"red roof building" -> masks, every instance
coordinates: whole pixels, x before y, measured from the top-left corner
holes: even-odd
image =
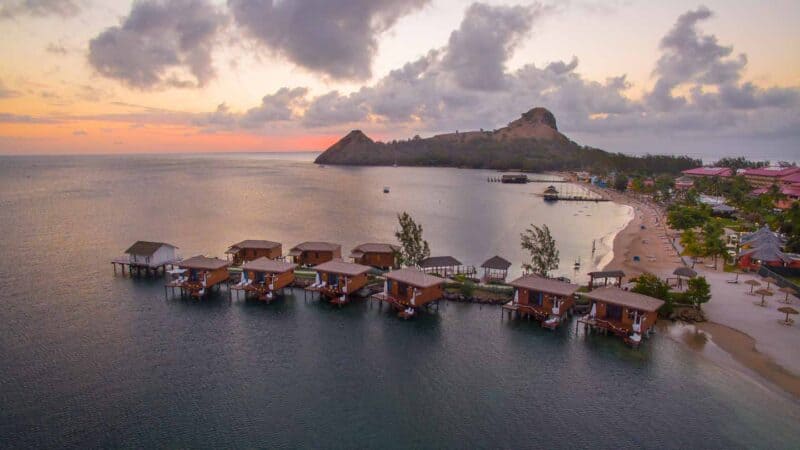
[[[790,167],[774,167],[751,169],[746,169],[740,172],[751,184],[758,187],[784,183],[784,178],[800,173],[800,167],[792,166]]]

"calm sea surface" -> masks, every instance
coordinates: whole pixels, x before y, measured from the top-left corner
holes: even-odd
[[[345,253],[357,243],[393,240],[397,212],[406,210],[423,225],[434,255],[451,255],[473,266],[497,253],[513,261],[516,274],[523,259],[518,234],[530,223],[550,225],[561,251],[561,274],[583,283],[585,273],[608,259],[612,235],[626,223],[630,208],[608,203],[546,205],[537,195],[547,184],[505,185],[485,182],[492,172],[453,169],[316,167],[305,156],[261,155],[77,157],[0,157],[0,444],[4,447],[61,447],[478,448],[575,447],[624,448],[796,448],[800,442],[800,405],[732,369],[719,367],[663,335],[654,336],[640,351],[629,350],[615,339],[575,334],[573,325],[551,334],[532,323],[502,321],[498,308],[448,303],[437,313],[406,322],[385,310],[358,301],[340,310],[304,298],[301,290],[272,305],[228,300],[226,293],[200,302],[164,298],[163,280],[114,277],[109,262],[136,239],[161,240],[178,244],[183,255],[222,255],[228,244],[247,238],[278,240],[287,248],[307,239],[340,242]],[[576,258],[582,260],[581,272],[571,269]]]

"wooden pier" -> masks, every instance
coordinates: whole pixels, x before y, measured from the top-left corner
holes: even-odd
[[[119,257],[110,262],[113,267],[114,273],[117,276],[117,269],[119,268],[123,277],[126,273],[126,268],[129,276],[163,276],[169,270],[173,269],[181,260],[177,259],[161,263],[157,265],[151,265],[131,262],[127,257]]]

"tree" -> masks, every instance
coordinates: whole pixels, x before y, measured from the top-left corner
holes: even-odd
[[[723,239],[724,231],[721,223],[718,219],[714,219],[707,222],[703,227],[703,251],[705,255],[713,257],[715,271],[717,268],[717,261],[718,257],[726,254],[727,250],[725,243]]]
[[[542,276],[547,277],[549,272],[558,268],[559,262],[559,251],[547,225],[543,225],[541,228],[533,224],[525,232],[521,234],[521,247],[526,250],[531,254],[531,263],[523,264],[523,269],[530,271]]]
[[[710,286],[705,277],[695,277],[688,280],[686,292],[684,294],[685,299],[694,304],[699,310],[702,304],[707,302],[711,299]]]
[[[704,253],[704,249],[697,236],[695,232],[691,229],[687,229],[682,233],[681,238],[681,242],[684,247],[684,254],[692,257],[692,266],[693,268],[696,262],[696,258]]]
[[[669,285],[658,277],[650,273],[643,273],[638,277],[631,280],[635,283],[631,291],[662,300],[665,302],[658,312],[663,316],[667,316],[673,311],[673,299],[669,291]]]
[[[418,266],[422,260],[430,256],[429,243],[422,238],[423,229],[422,225],[418,225],[406,211],[398,215],[398,221],[400,226],[400,230],[396,231],[395,235],[399,242],[401,248],[398,254],[398,261],[403,266]]]
[[[627,188],[628,178],[624,174],[618,173],[615,177],[613,182],[613,186],[617,191],[624,192]]]
[[[710,216],[710,214],[706,208],[701,207],[679,206],[674,206],[668,211],[667,218],[668,223],[673,229],[680,230],[685,230],[701,226],[707,222]]]

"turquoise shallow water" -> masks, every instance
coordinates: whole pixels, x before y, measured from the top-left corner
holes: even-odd
[[[599,239],[623,224],[627,210],[612,204],[547,206],[534,196],[537,186],[512,187],[485,183],[486,173],[453,169],[317,168],[303,161],[276,161],[263,156],[0,158],[0,399],[0,440],[4,447],[71,447],[492,448],[552,447],[559,448],[796,448],[800,438],[800,406],[734,370],[716,365],[664,336],[657,335],[636,352],[611,338],[578,335],[572,325],[552,334],[531,323],[501,320],[498,308],[448,303],[438,313],[407,322],[363,301],[339,310],[308,300],[298,291],[271,306],[228,299],[226,294],[201,302],[165,299],[161,280],[114,278],[108,262],[136,238],[174,241],[186,256],[200,252],[220,255],[228,243],[250,237],[281,240],[287,248],[304,239],[327,239],[341,242],[346,249],[362,240],[391,239],[395,210],[408,209],[425,225],[425,233],[433,247],[475,265],[497,252],[520,264],[516,249],[520,228],[529,222],[552,224],[567,266],[579,255],[588,267],[603,255],[590,256],[591,239]],[[381,193],[384,184],[393,187],[388,198]]]

